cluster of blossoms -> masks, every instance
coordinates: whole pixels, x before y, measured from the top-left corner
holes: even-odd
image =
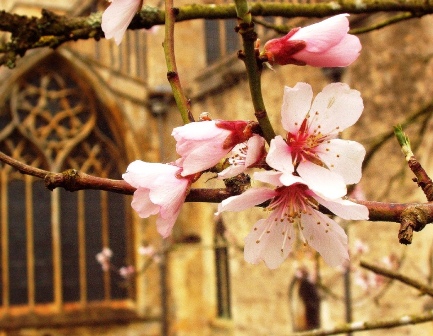
[[[359,182],[361,175],[361,166],[365,153],[363,146],[356,142],[337,138],[339,133],[356,122],[363,110],[363,102],[358,91],[350,89],[345,83],[331,83],[313,99],[312,87],[305,83],[299,83],[292,88],[285,86],[282,110],[282,124],[287,133],[285,137],[277,136],[271,140],[267,153],[264,139],[259,135],[253,133],[250,121],[207,120],[188,124],[174,129],[172,134],[177,141],[176,150],[181,158],[168,164],[133,161],[122,178],[137,189],[134,194],[132,206],[142,218],[158,214],[157,223],[158,230],[163,237],[169,236],[190,187],[202,172],[213,167],[232,152],[229,162],[230,166],[218,174],[224,179],[265,165],[268,170],[256,171],[252,174],[254,180],[265,183],[270,186],[250,188],[240,195],[230,197],[219,204],[217,215],[225,211],[240,211],[267,202],[268,217],[257,222],[245,240],[245,260],[256,264],[262,259],[270,269],[278,267],[290,252],[295,238],[295,228],[299,228],[301,238],[320,253],[328,265],[337,266],[348,260],[347,237],[343,229],[333,220],[320,211],[320,205],[344,219],[355,220],[368,219],[368,208],[343,198],[347,192],[346,185]]]
[[[320,211],[322,206],[344,219],[362,220],[368,218],[368,208],[343,198],[347,192],[346,185],[359,182],[361,175],[361,166],[365,153],[363,146],[355,142],[337,138],[339,133],[356,122],[363,110],[363,103],[358,91],[350,89],[345,83],[329,84],[314,100],[311,86],[305,83],[298,83],[293,88],[285,87],[282,111],[282,124],[287,133],[285,137],[277,136],[271,140],[267,152],[264,139],[253,131],[252,123],[245,121],[206,120],[191,123],[174,129],[172,134],[177,142],[176,150],[180,158],[174,162],[166,164],[137,161],[132,162],[123,176],[124,180],[136,188],[131,206],[142,219],[157,214],[157,230],[164,238],[169,236],[190,188],[203,172],[213,167],[232,152],[228,167],[218,174],[221,179],[233,177],[254,168],[264,168],[268,170],[253,173],[252,178],[270,186],[252,188],[240,195],[228,198],[219,205],[217,214],[227,211],[240,211],[267,202],[268,217],[257,222],[245,240],[245,259],[253,264],[263,260],[269,268],[277,268],[291,251],[297,226],[303,240],[319,252],[327,263],[334,266],[343,264],[348,258],[347,237],[343,229],[333,220]],[[359,38],[349,34],[348,14],[342,14],[304,28],[295,28],[283,37],[268,41],[259,59],[270,64],[292,64],[325,67],[347,66],[357,58],[361,49]],[[115,37],[116,43],[120,43],[124,33],[136,12],[141,8],[142,0],[114,0],[102,16],[102,28],[107,38]]]

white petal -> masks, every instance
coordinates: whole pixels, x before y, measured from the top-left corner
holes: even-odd
[[[286,259],[292,248],[293,236],[293,227],[290,223],[287,227],[286,223],[276,222],[268,218],[267,220],[262,219],[258,221],[245,239],[244,257],[247,262],[254,264],[256,264],[263,260],[268,268],[275,269]],[[289,230],[286,234],[285,230]],[[291,238],[285,238],[286,236]]]
[[[366,152],[364,147],[360,144],[354,141],[338,139],[332,139],[327,143],[323,143],[317,147],[317,153],[320,158],[327,166],[330,170],[342,176],[346,184],[354,184],[360,181],[362,174],[362,163]]]
[[[268,183],[274,186],[281,186],[283,185],[280,179],[282,173],[278,171],[258,171],[260,172],[255,172],[253,176],[255,180],[262,181],[260,182]]]
[[[167,164],[157,163],[153,163],[145,162],[140,160],[136,160],[129,164],[126,172],[122,176],[123,179],[132,186],[136,188],[141,187],[145,188],[149,188],[152,184],[159,176],[166,175],[175,175],[180,168],[176,166]]]
[[[342,199],[328,200],[316,195],[312,195],[317,201],[328,209],[336,215],[344,219],[351,220],[367,220],[369,217],[369,211],[367,207],[363,205],[352,202],[351,201]]]
[[[298,165],[297,171],[301,177],[311,190],[315,192],[328,198],[333,199],[339,198],[346,195],[347,191],[345,183],[341,176],[323,167],[317,165],[309,161],[303,161]]]
[[[311,211],[301,216],[302,233],[309,245],[319,252],[327,264],[333,267],[342,265],[349,260],[347,236],[343,229],[334,221],[325,215],[311,208]]]
[[[283,128],[287,131],[293,133],[297,133],[299,128],[310,109],[313,96],[313,92],[311,86],[306,83],[299,82],[292,88],[285,86],[284,91],[283,102],[281,110]]]
[[[178,141],[183,138],[190,140],[204,140],[212,138],[216,136],[222,132],[229,134],[229,132],[220,128],[215,125],[216,121],[212,120],[210,121],[193,122],[174,128],[172,132],[172,136]]]
[[[294,171],[294,167],[292,161],[292,156],[290,150],[290,148],[281,136],[277,136],[271,140],[269,151],[266,158],[268,165],[277,170],[287,174],[292,174]]]
[[[312,120],[310,124],[311,131],[315,130],[319,131],[323,134],[336,134],[353,125],[359,118],[363,110],[363,102],[359,91],[351,89],[347,84],[341,83],[333,83],[326,86],[316,97],[313,102],[310,113]]]
[[[253,135],[247,142],[248,151],[247,152],[245,160],[245,166],[248,167],[258,162],[263,156],[264,151],[265,139],[262,137],[258,135]]]
[[[218,178],[221,179],[225,179],[233,177],[238,175],[242,173],[246,170],[246,166],[244,165],[231,165],[219,173],[218,174]]]
[[[114,37],[116,44],[119,45],[127,28],[138,10],[140,9],[142,3],[141,0],[115,0],[110,5],[104,12],[102,16],[101,28],[104,32],[105,37],[109,39]]]
[[[272,198],[278,194],[275,190],[267,188],[250,188],[240,195],[230,197],[222,201],[218,206],[218,212],[215,214],[218,215],[224,211],[242,211],[260,204]]]

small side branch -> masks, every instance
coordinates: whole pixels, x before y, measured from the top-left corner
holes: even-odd
[[[388,278],[397,280],[420,291],[422,294],[426,294],[433,297],[433,287],[429,286],[428,284],[422,283],[417,280],[404,275],[398,272],[382,267],[369,263],[365,261],[360,261],[360,266],[373,272],[380,275],[384,276]]]
[[[371,321],[359,321],[350,323],[327,329],[318,329],[305,332],[291,334],[291,336],[321,336],[334,335],[359,331],[375,330],[380,329],[387,329],[410,325],[423,323],[433,321],[433,310],[432,310],[425,313],[416,315],[405,315],[398,318],[394,319]]]

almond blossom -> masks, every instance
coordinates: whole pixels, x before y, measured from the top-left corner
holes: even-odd
[[[242,143],[235,146],[232,151],[232,156],[228,160],[229,166],[219,173],[218,172],[218,177],[222,179],[226,179],[240,174],[244,172],[249,168],[257,164],[266,156],[265,145],[265,139],[258,135],[254,135],[246,142]]]
[[[263,187],[249,189],[241,195],[229,197],[218,205],[218,214],[224,211],[241,211],[270,200],[270,204],[265,209],[270,212],[268,218],[259,220],[245,239],[244,257],[246,261],[255,264],[263,260],[269,269],[275,269],[286,259],[292,249],[292,245],[295,240],[295,228],[298,227],[302,240],[318,251],[328,265],[333,266],[342,265],[349,259],[347,237],[343,229],[333,220],[319,211],[319,205],[321,204],[335,214],[345,219],[361,220],[368,219],[368,211],[366,207],[341,198],[331,199],[318,194],[298,176],[293,175],[290,183],[286,185],[281,185],[280,178],[283,173],[272,171],[254,173],[254,178],[260,181],[274,185],[275,189]]]
[[[201,172],[214,166],[232,150],[236,145],[245,141],[253,135],[249,126],[250,122],[244,121],[204,120],[206,121],[194,122],[175,128],[172,133],[177,142],[176,147],[176,151],[181,157],[175,163],[184,169],[180,175],[185,176]]]
[[[120,44],[127,29],[133,18],[137,12],[141,9],[144,0],[107,0],[111,2],[109,6],[104,12],[102,16],[102,20],[101,27],[105,35],[105,38],[108,39],[114,38],[116,44],[119,45]]]
[[[282,65],[290,64],[303,65],[308,65],[318,67],[346,67],[357,59],[362,48],[358,37],[348,34],[349,27],[348,14],[340,14],[327,19],[318,23],[302,28],[294,28],[284,37],[273,39],[266,43],[262,54],[267,56],[267,59],[270,64],[276,63]]]
[[[337,138],[339,133],[355,123],[361,115],[363,108],[363,101],[358,91],[350,89],[348,85],[343,83],[333,83],[328,85],[316,97],[312,103],[313,94],[311,86],[306,83],[297,83],[293,88],[285,87],[281,114],[283,127],[288,133],[285,140],[280,136],[275,137],[271,142],[266,161],[271,167],[283,173],[281,177],[282,183],[286,185],[285,179],[291,179],[293,170],[309,185],[314,185],[315,191],[323,194],[331,198],[340,197],[346,194],[346,184],[353,184],[359,182],[362,174],[361,170],[365,152],[364,146],[356,142]]]
[[[175,165],[158,163],[150,163],[137,160],[129,164],[126,173],[122,175],[123,179],[132,186],[136,188],[131,205],[141,218],[146,218],[152,215],[158,215],[156,223],[158,232],[165,238],[169,236],[175,223],[194,177],[190,176],[185,177],[181,176],[182,168]]]

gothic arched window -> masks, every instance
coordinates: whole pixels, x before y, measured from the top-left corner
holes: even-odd
[[[43,182],[30,176],[22,175],[9,166],[0,163],[0,303],[3,310],[16,305],[27,305],[30,311],[40,303],[51,305],[60,312],[68,302],[74,302],[85,308],[90,301],[107,301],[128,298],[128,289],[114,273],[102,271],[94,256],[106,246],[114,251],[112,262],[120,266],[128,263],[126,242],[130,235],[127,206],[123,195],[100,191],[88,190],[71,193],[58,188],[51,192],[45,189]],[[6,98],[0,109],[0,150],[13,158],[39,168],[55,172],[73,168],[89,174],[118,179],[125,168],[122,153],[121,141],[107,119],[106,111],[88,84],[77,76],[69,62],[54,54],[36,66],[11,85]]]

